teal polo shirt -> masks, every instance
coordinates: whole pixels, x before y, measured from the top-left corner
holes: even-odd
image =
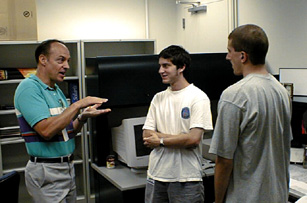
[[[31,75],[30,77],[23,80],[18,86],[15,92],[14,103],[17,117],[20,127],[22,137],[24,138],[28,154],[37,157],[58,157],[72,154],[75,148],[75,134],[73,130],[73,121],[66,127],[67,135],[65,136],[61,133],[57,134],[50,140],[43,139],[33,128],[35,124],[44,119],[61,114],[63,110],[68,107],[68,104],[65,96],[57,84],[52,88],[45,84],[35,75]]]

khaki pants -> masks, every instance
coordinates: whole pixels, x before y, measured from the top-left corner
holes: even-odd
[[[41,203],[59,203],[57,202],[66,203],[76,203],[76,195],[75,174],[74,167],[73,163],[66,163],[68,162],[60,163],[37,163],[29,161],[27,164],[25,171],[25,180],[27,189],[29,193],[33,198],[34,202]]]

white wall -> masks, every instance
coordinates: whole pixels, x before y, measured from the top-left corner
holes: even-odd
[[[188,51],[193,52],[227,52],[227,37],[229,33],[229,9],[228,5],[230,0],[202,0],[200,4],[207,4],[207,11],[194,14],[187,11],[192,6],[181,4],[183,5],[177,5],[178,13],[177,19],[178,28],[177,33],[179,36],[178,42],[184,46]],[[182,19],[185,18],[186,24],[185,29],[182,28]]]
[[[37,8],[38,40],[44,40],[50,38],[57,38],[62,40],[95,39],[107,40],[110,39],[147,39],[156,39],[156,49],[158,52],[167,46],[177,41],[174,32],[176,28],[176,5],[174,0],[147,0],[148,4],[148,16],[149,32],[147,37],[146,34],[146,0],[60,0],[36,0]]]
[[[69,39],[69,40],[76,39],[145,39],[145,5],[144,0],[64,0],[36,0],[37,6],[38,39],[43,40],[48,38]]]
[[[38,40],[44,40],[50,38],[56,38],[64,40],[85,39],[146,39],[146,0],[77,0],[36,0],[37,8]],[[206,13],[192,14],[186,10],[190,5],[177,5],[175,0],[147,0],[148,4],[148,39],[156,39],[156,52],[160,52],[164,48],[172,44],[178,44],[183,46],[190,52],[225,52],[226,48],[228,31],[228,9],[227,4],[228,0],[203,0],[202,3],[210,2]],[[186,28],[182,30],[182,18],[186,18]]]
[[[149,38],[152,39],[156,39],[156,52],[158,53],[163,49],[168,46],[172,44],[177,44],[178,39],[176,29],[177,31],[177,12],[176,7],[175,0],[148,0],[149,14]]]
[[[268,36],[270,44],[267,60],[267,64],[271,72],[275,74],[279,74],[279,68],[307,68],[307,60],[306,56],[307,52],[307,41],[306,37],[307,31],[307,25],[306,21],[307,17],[307,1],[305,0],[238,0],[239,4],[239,15],[238,13],[239,21],[239,25],[250,23],[256,24],[262,27],[266,32]]]

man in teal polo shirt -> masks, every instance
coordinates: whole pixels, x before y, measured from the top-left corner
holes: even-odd
[[[14,99],[16,112],[22,135],[25,140],[27,151],[30,157],[25,170],[25,178],[28,191],[33,198],[34,202],[76,202],[76,196],[75,175],[72,155],[75,148],[75,136],[81,129],[87,118],[94,117],[112,111],[109,109],[96,109],[103,103],[108,101],[106,99],[95,97],[87,97],[74,103],[69,106],[65,96],[56,83],[64,80],[65,74],[69,68],[70,52],[63,42],[58,40],[48,40],[41,43],[36,50],[35,55],[37,63],[37,68],[36,75],[32,75],[20,83],[16,90]],[[74,119],[81,109],[84,111]]]

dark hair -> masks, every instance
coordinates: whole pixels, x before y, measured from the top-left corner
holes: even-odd
[[[263,29],[256,25],[248,24],[247,25],[243,25],[238,27],[231,32],[228,37],[229,40],[231,40],[231,45],[234,49],[235,51],[240,52],[238,51],[243,51],[247,53],[252,64],[254,65],[265,64],[265,60],[269,45],[268,39]]]
[[[159,57],[159,58],[170,59],[173,64],[177,66],[177,69],[182,68],[183,66],[187,67],[184,70],[189,69],[191,62],[191,58],[189,54],[185,49],[180,46],[175,45],[171,45],[160,52]]]
[[[62,41],[55,39],[48,39],[50,40],[43,41],[36,49],[35,53],[35,57],[37,64],[39,61],[39,56],[42,54],[46,56],[50,55],[49,54],[50,48],[52,43],[56,43],[57,42],[62,44],[64,45],[66,44]]]

